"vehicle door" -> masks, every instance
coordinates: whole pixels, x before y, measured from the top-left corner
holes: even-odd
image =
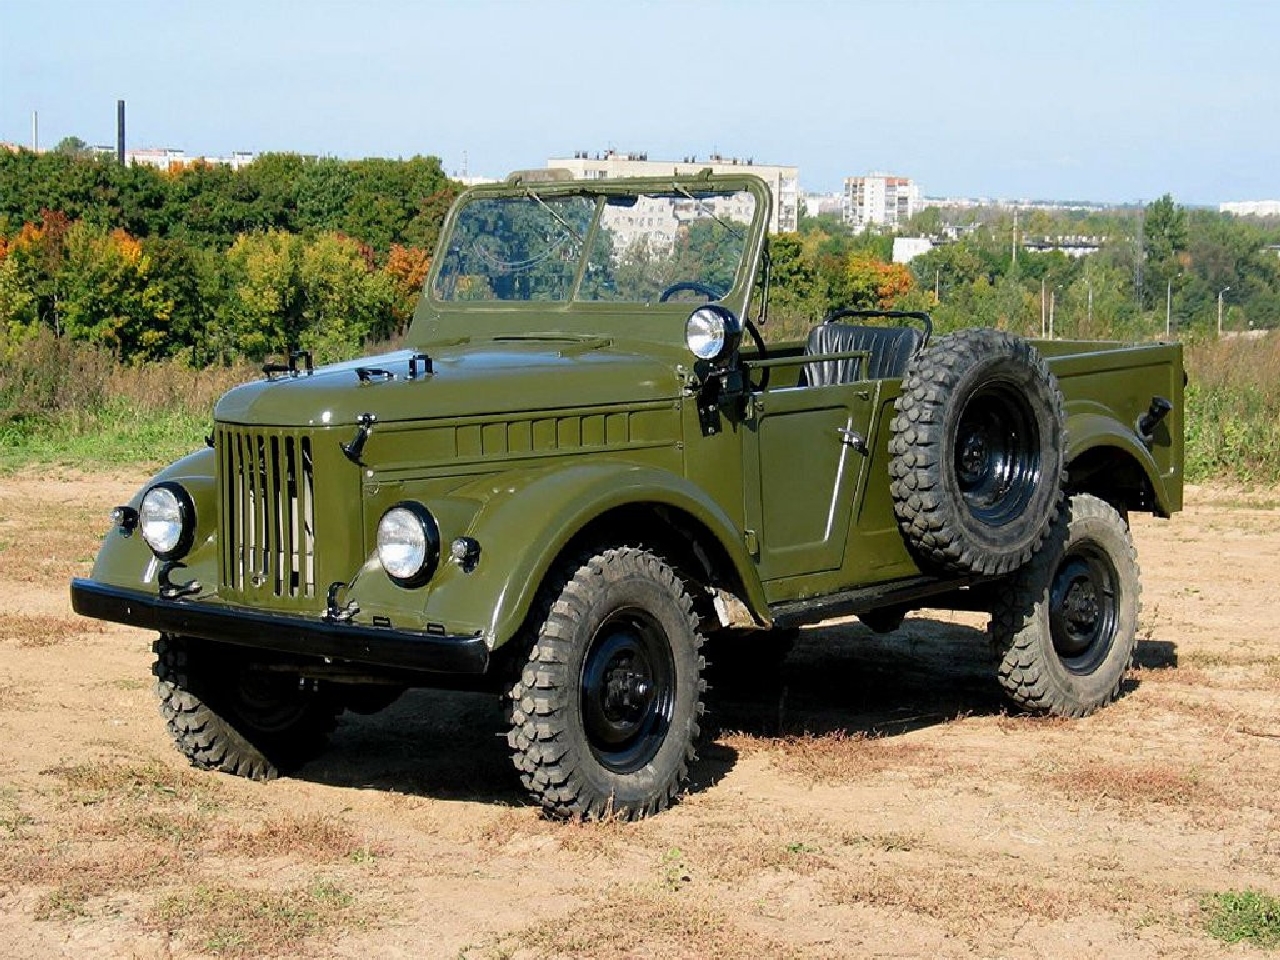
[[[761,580],[774,580],[834,570],[842,566],[851,519],[862,490],[868,459],[867,439],[871,430],[879,383],[872,381],[806,386],[802,375],[798,384],[752,393],[744,436],[744,492],[748,547],[754,547]],[[775,368],[779,380],[788,380],[783,369]],[[791,370],[790,382],[797,382],[796,371]],[[796,368],[808,358],[795,358]]]

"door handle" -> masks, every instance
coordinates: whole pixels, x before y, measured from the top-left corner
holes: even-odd
[[[841,437],[841,442],[846,445],[851,447],[861,454],[865,456],[869,454],[869,449],[865,438],[857,432],[847,427],[836,428],[837,432]]]

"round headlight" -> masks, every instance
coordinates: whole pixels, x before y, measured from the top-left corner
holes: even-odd
[[[191,498],[179,484],[165,482],[154,486],[145,493],[138,511],[141,536],[160,560],[174,560],[186,554],[193,540],[195,524],[195,510]]]
[[[438,527],[433,517],[421,504],[407,501],[395,505],[385,512],[379,522],[377,530],[377,550],[379,561],[390,578],[402,587],[417,587],[430,579],[438,564],[440,552],[440,537]]]
[[[700,307],[691,314],[686,323],[686,340],[688,348],[699,359],[717,361],[726,359],[736,350],[741,340],[742,324],[738,317],[729,309],[717,304],[708,304]]]

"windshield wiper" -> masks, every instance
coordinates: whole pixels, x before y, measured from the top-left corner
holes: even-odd
[[[533,190],[527,188],[526,193],[532,199],[566,230],[580,245],[585,245],[585,239],[573,226],[548,204]]]

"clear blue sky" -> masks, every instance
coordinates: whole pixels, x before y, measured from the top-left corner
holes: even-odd
[[[274,150],[354,157],[436,154],[449,172],[498,175],[580,149],[646,151],[653,159],[722,153],[799,166],[805,190],[836,190],[845,176],[881,169],[915,178],[927,194],[1125,201],[1171,193],[1184,204],[1280,197],[1280,2],[1225,0],[843,2],[730,0],[537,0],[418,0],[0,0],[0,140],[29,144],[32,112],[38,110],[43,147],[71,134],[93,143],[115,143],[115,100],[127,100],[130,147],[171,146],[192,154]]]

